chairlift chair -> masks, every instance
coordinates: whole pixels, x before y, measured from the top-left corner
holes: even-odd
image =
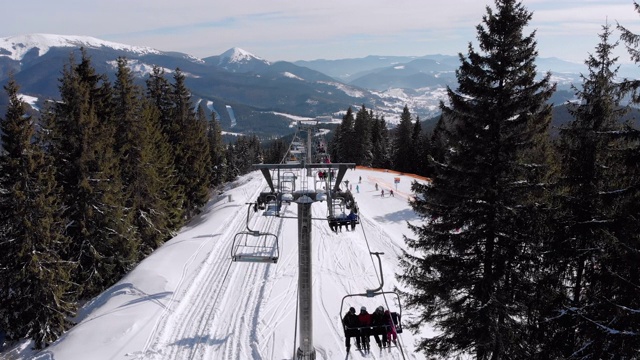
[[[397,304],[397,310],[393,312],[391,308],[387,309],[389,312],[397,334],[401,334],[403,331],[402,318],[402,308],[399,294],[394,291],[386,291],[382,290],[384,283],[384,279],[382,269],[382,263],[380,257],[383,253],[374,252],[369,255],[375,255],[378,259],[380,270],[380,286],[375,289],[367,289],[365,293],[361,293],[347,294],[342,298],[340,310],[340,315],[341,323],[343,318],[345,309],[345,300],[353,298],[364,298],[369,299],[381,296],[385,298],[384,304]],[[360,333],[364,332],[371,335],[380,335],[388,333],[388,325],[380,325],[378,326],[361,326],[357,328]],[[347,336],[347,331],[355,329],[347,327],[344,323],[342,323],[345,336]],[[395,301],[390,302],[385,299],[387,295],[393,296]],[[347,305],[346,308],[348,308],[352,305]]]
[[[279,256],[279,244],[277,235],[253,230],[249,226],[249,222],[250,210],[258,204],[254,203],[248,203],[249,207],[247,211],[246,230],[237,233],[234,237],[231,250],[231,260],[237,262],[250,262],[277,263]]]

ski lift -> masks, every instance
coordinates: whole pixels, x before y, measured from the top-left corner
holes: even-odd
[[[268,195],[265,199],[265,210],[263,211],[263,215],[266,216],[279,216],[280,212],[280,203],[277,198],[276,195]]]
[[[281,195],[281,200],[290,203],[294,200],[293,192],[296,190],[295,182],[297,178],[296,174],[292,172],[285,172],[279,180],[279,188]]]
[[[361,334],[375,335],[385,335],[390,332],[392,325],[395,329],[396,334],[400,334],[403,332],[402,317],[402,309],[399,294],[394,291],[384,291],[382,290],[384,283],[382,272],[382,265],[380,257],[383,253],[370,253],[378,258],[380,269],[381,282],[379,288],[368,290],[364,293],[347,294],[342,299],[340,310],[340,317],[345,335],[351,336],[354,331]],[[393,297],[392,303],[397,306],[397,310],[387,309],[391,320],[391,324],[385,324],[373,326],[359,326],[355,328],[349,327],[342,321],[345,309],[351,307],[351,305],[345,305],[346,300],[354,298],[364,298],[371,299],[380,296],[384,297],[385,299],[384,303],[389,303],[386,298],[387,295]]]
[[[327,218],[331,230],[335,232],[343,226],[347,227],[347,231],[351,226],[351,231],[355,229],[356,225],[360,223],[357,205],[353,199],[347,200],[343,197],[336,197],[338,198],[333,198],[327,203],[328,207],[328,213]],[[346,209],[350,209],[347,215]]]
[[[247,214],[246,230],[237,233],[234,238],[231,250],[231,260],[237,262],[250,262],[277,263],[279,256],[279,249],[278,238],[275,234],[262,232],[255,230],[249,229],[249,214],[250,210],[255,204],[249,202],[249,208]]]

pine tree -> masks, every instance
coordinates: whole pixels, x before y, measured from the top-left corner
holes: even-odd
[[[546,165],[532,160],[545,157],[531,151],[538,148],[536,142],[547,132],[550,119],[550,106],[545,103],[553,91],[548,74],[541,81],[536,80],[534,33],[524,37],[523,32],[532,15],[516,0],[497,0],[495,13],[489,6],[481,24],[477,26],[479,46],[484,53],[477,53],[470,43],[467,57],[460,55],[461,65],[457,72],[458,91],[447,88],[449,105],[441,104],[445,132],[439,132],[447,146],[441,155],[434,159],[432,181],[429,185],[413,184],[413,190],[420,195],[411,205],[425,220],[424,224],[411,226],[419,239],[407,239],[407,246],[414,251],[403,256],[402,265],[405,271],[400,277],[411,289],[405,294],[409,306],[422,310],[420,316],[411,326],[417,328],[424,322],[431,322],[440,332],[421,341],[418,348],[435,358],[450,358],[460,354],[470,354],[478,359],[521,359],[534,357],[538,347],[530,334],[537,321],[537,314],[529,315],[530,299],[535,293],[535,281],[539,258],[538,205],[532,199],[539,195]]]
[[[422,157],[425,155],[425,138],[422,131],[422,126],[418,115],[412,129],[411,138],[412,149],[415,155],[412,163],[411,172],[415,174],[423,174],[424,172],[426,158]]]
[[[561,156],[561,190],[559,194],[558,238],[551,245],[553,251],[548,259],[567,291],[561,292],[564,298],[553,319],[560,325],[556,337],[562,344],[560,357],[580,359],[635,358],[640,348],[636,325],[640,320],[636,309],[640,309],[640,282],[637,269],[638,251],[640,247],[637,225],[628,226],[627,222],[635,223],[637,218],[626,211],[624,200],[633,186],[620,155],[627,146],[620,135],[624,131],[619,120],[627,110],[620,105],[624,92],[620,84],[616,82],[617,59],[611,55],[618,43],[610,43],[611,30],[609,25],[604,25],[596,51],[585,63],[588,67],[588,76],[583,76],[582,89],[575,92],[581,103],[570,108],[574,121],[561,130],[560,152]]]
[[[378,118],[374,116],[372,124],[371,132],[372,154],[373,158],[372,162],[372,166],[376,168],[390,168],[391,163],[390,156],[390,148],[389,137],[385,119],[382,117]]]
[[[172,99],[173,103],[171,123],[168,127],[169,140],[174,149],[174,163],[177,173],[177,182],[184,192],[184,208],[186,218],[190,218],[198,213],[207,200],[209,193],[208,186],[210,182],[210,156],[207,137],[207,119],[201,115],[196,118],[190,92],[185,83],[185,75],[177,68],[174,74],[174,82],[172,86]]]
[[[57,103],[53,112],[45,117],[45,125],[48,131],[48,141],[55,163],[57,179],[62,188],[62,200],[64,204],[64,216],[68,222],[66,233],[72,240],[67,257],[78,265],[73,277],[74,282],[83,285],[82,298],[92,297],[117,281],[132,268],[136,261],[137,247],[130,218],[124,210],[124,197],[117,157],[114,151],[114,133],[112,89],[105,76],[96,74],[89,59],[83,51],[80,63],[74,64],[73,57],[63,71],[60,87],[61,101]]]
[[[5,119],[0,121],[0,131],[4,150],[0,154],[0,231],[0,326],[10,339],[16,340],[27,337],[33,339],[38,350],[56,340],[70,325],[69,318],[74,310],[73,299],[68,296],[74,286],[70,280],[72,264],[63,260],[62,254],[69,245],[69,239],[64,236],[64,221],[60,216],[61,206],[53,169],[47,156],[37,141],[33,118],[25,114],[25,104],[18,97],[18,85],[11,79],[5,87],[10,101]]]
[[[330,154],[333,162],[355,162],[355,152],[356,152],[354,139],[355,137],[354,124],[355,120],[353,115],[353,111],[351,107],[349,107],[346,114],[344,115],[340,125],[336,130],[330,146]]]
[[[406,104],[401,115],[400,122],[394,132],[393,141],[393,169],[402,172],[412,172],[413,170],[416,155],[412,140],[412,132],[413,126],[412,121],[412,117]]]
[[[211,163],[210,169],[211,175],[211,186],[217,186],[225,182],[224,173],[226,165],[225,148],[222,138],[222,131],[221,126],[216,117],[216,113],[212,112],[211,120],[209,121],[207,135],[208,139]]]
[[[353,161],[358,165],[367,166],[371,166],[372,160],[371,129],[370,131],[373,116],[372,112],[366,110],[364,103],[356,115],[354,125],[354,136],[352,140],[354,143],[354,154]]]
[[[121,176],[125,185],[126,207],[131,214],[140,244],[139,260],[140,260],[157,248],[172,235],[175,218],[175,210],[170,207],[171,199],[170,194],[174,184],[172,161],[158,118],[158,114],[143,96],[143,89],[134,84],[133,75],[125,58],[119,58],[114,91],[114,120],[117,125],[116,140],[116,150],[119,155]]]
[[[146,82],[146,98],[152,104],[154,109],[147,109],[153,112],[153,117],[158,124],[162,134],[158,135],[157,144],[159,148],[159,156],[169,157],[165,159],[157,159],[164,164],[163,174],[167,179],[169,185],[163,192],[162,197],[167,201],[169,210],[171,208],[170,219],[171,229],[176,230],[184,224],[185,220],[185,195],[184,188],[178,180],[177,168],[175,164],[176,158],[175,159],[176,139],[172,133],[173,119],[173,114],[172,86],[166,78],[164,70],[155,65]]]
[[[281,163],[288,150],[288,145],[280,138],[273,141],[266,150],[264,159],[264,163],[269,164],[277,164]]]

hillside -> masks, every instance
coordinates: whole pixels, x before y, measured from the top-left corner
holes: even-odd
[[[247,201],[253,201],[266,184],[262,176],[255,172],[237,179],[221,196],[209,203],[202,214],[188,225],[174,238],[157,250],[117,284],[86,304],[77,319],[78,324],[42,353],[32,354],[27,344],[3,355],[5,359],[50,359],[77,360],[94,359],[292,359],[300,338],[296,334],[297,260],[297,204],[287,205],[282,218],[262,216],[261,212],[249,212],[249,225],[252,229],[277,234],[280,259],[277,264],[239,263],[229,261],[235,235],[245,229],[247,222]],[[405,223],[420,221],[409,207],[411,177],[367,170],[351,170],[346,177],[352,186],[361,214],[361,224],[353,231],[331,232],[325,220],[327,210],[325,202],[312,204],[313,227],[312,232],[313,273],[313,339],[318,359],[345,359],[344,339],[340,319],[347,308],[365,306],[371,310],[381,305],[402,312],[403,319],[411,319],[412,312],[397,303],[394,296],[349,298],[342,304],[343,296],[378,287],[378,264],[368,252],[382,252],[384,290],[390,290],[400,285],[393,276],[399,271],[398,258],[405,249],[403,235],[412,236]],[[417,337],[406,330],[399,339],[402,348],[377,349],[372,339],[372,353],[366,355],[352,348],[349,359],[402,359],[401,350],[407,359],[424,359],[423,355],[414,351]],[[374,189],[375,183],[385,190],[393,189],[395,176],[401,179],[394,197],[383,197]],[[431,333],[431,328],[423,327],[422,334]]]

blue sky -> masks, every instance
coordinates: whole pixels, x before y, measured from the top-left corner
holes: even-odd
[[[201,57],[217,55],[232,47],[239,47],[270,61],[353,58],[369,55],[414,55],[467,53],[467,43],[476,41],[476,27],[481,21],[487,5],[493,6],[493,0],[199,0],[60,0],[52,1],[22,0],[6,2],[2,5],[4,16],[0,26],[0,37],[38,33],[91,36],[106,40],[132,45],[148,46],[166,51],[178,51]],[[599,42],[598,36],[605,22],[621,24],[640,34],[640,16],[634,10],[633,0],[523,0],[524,5],[534,13],[528,31],[536,30],[539,53],[541,57],[555,57],[582,63]],[[619,50],[620,62],[630,62],[621,44]]]

